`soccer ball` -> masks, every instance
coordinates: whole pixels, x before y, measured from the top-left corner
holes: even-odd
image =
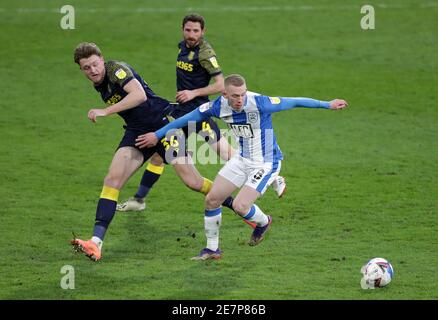
[[[364,289],[369,289],[380,288],[388,285],[391,281],[394,275],[393,268],[389,261],[383,258],[373,258],[366,263],[361,269],[361,272],[363,276],[361,280],[361,287]]]

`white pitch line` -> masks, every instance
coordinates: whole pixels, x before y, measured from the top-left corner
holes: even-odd
[[[219,12],[258,12],[281,11],[301,11],[324,10],[355,10],[361,7],[360,5],[334,6],[312,6],[308,5],[292,6],[286,5],[284,6],[244,6],[204,7],[193,7],[177,8],[173,7],[167,8],[141,7],[131,9],[110,7],[100,8],[94,8],[86,9],[78,8],[77,12],[95,13],[98,12],[145,13],[174,13],[183,11],[188,12],[204,12],[208,11]],[[6,12],[27,13],[60,13],[60,8],[22,8],[12,9],[0,8],[0,13]],[[378,8],[384,9],[429,8],[438,8],[438,3],[422,3],[415,6],[402,4],[383,4],[374,5]]]

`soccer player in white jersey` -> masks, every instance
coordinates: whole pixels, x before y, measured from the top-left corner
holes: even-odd
[[[336,99],[329,102],[305,98],[270,97],[247,91],[245,79],[238,74],[226,77],[224,94],[212,102],[205,103],[190,113],[170,123],[159,130],[138,136],[136,146],[141,148],[155,146],[159,140],[164,137],[169,130],[184,127],[190,121],[200,121],[213,117],[220,118],[227,123],[232,130],[238,143],[239,149],[219,172],[210,191],[205,197],[205,216],[204,220],[207,245],[193,260],[220,259],[222,252],[219,248],[219,231],[221,223],[221,203],[238,188],[241,188],[233,203],[233,209],[245,219],[257,225],[250,238],[249,245],[254,246],[260,243],[263,239],[272,222],[272,218],[264,213],[254,202],[259,198],[278,175],[283,157],[273,132],[271,113],[282,111],[298,107],[331,109],[336,110],[344,108],[349,104],[344,100]]]

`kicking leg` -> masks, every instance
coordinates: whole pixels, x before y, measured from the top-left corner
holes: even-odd
[[[185,158],[181,157],[173,161],[172,164],[176,172],[183,182],[191,189],[198,192],[208,195],[211,190],[213,185],[212,181],[204,177],[202,177],[196,168],[193,164],[190,157]],[[221,203],[216,206],[224,205],[234,211],[232,204],[233,204],[233,198],[230,193],[223,199]],[[257,225],[246,220],[243,221],[245,222],[253,228]],[[222,177],[220,177],[227,181],[229,181]]]
[[[249,186],[245,185],[239,192],[235,199],[233,203],[234,209],[237,213],[241,215],[245,220],[255,223],[257,225],[252,234],[248,245],[254,246],[260,243],[264,238],[264,236],[270,225],[272,221],[272,217],[267,215],[254,203],[262,194],[255,189]]]
[[[194,165],[192,159],[188,156],[186,157],[180,157],[172,161],[171,163],[174,168],[176,173],[186,186],[192,190],[205,194],[206,194],[210,191],[212,183],[210,180],[203,177],[201,175]]]
[[[72,240],[72,245],[78,250],[82,251],[90,258],[95,261],[100,260],[101,256],[101,250],[106,231],[114,216],[120,190],[132,175],[143,163],[143,154],[133,147],[123,147],[118,149],[114,156],[107,175],[104,180],[104,184],[97,207],[95,224],[92,239],[87,241],[76,239]]]

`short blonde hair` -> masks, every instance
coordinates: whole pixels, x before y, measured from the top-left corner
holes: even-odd
[[[240,75],[236,74],[231,74],[226,77],[224,81],[224,86],[226,87],[230,85],[232,85],[238,87],[242,86],[242,85],[246,84],[246,82],[244,78]]]

